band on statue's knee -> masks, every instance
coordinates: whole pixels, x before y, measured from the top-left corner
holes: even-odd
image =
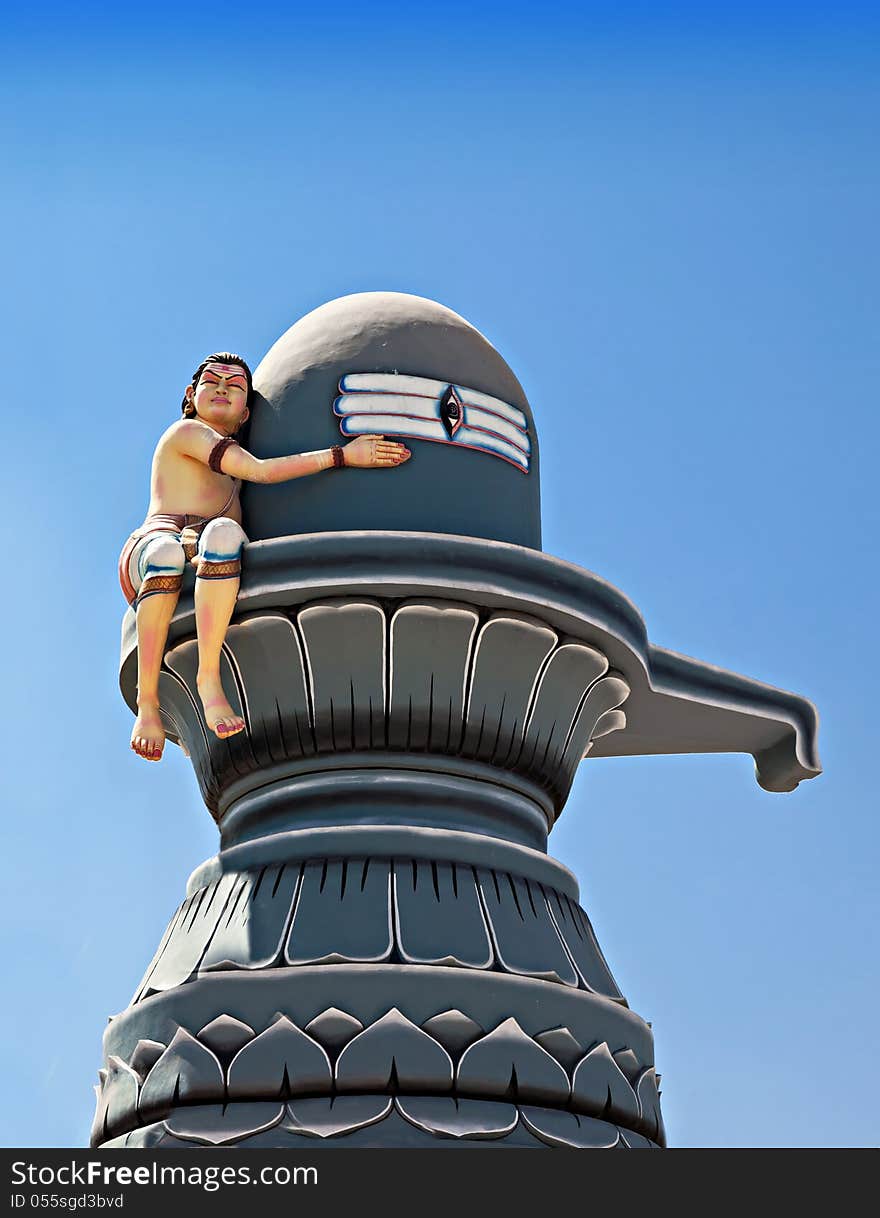
[[[213,561],[203,558],[199,562],[197,570],[197,579],[212,579],[216,580],[238,578],[241,572],[241,564],[240,559]]]
[[[158,594],[179,594],[182,582],[182,575],[176,574],[172,575],[158,575],[148,576],[142,583],[138,591],[135,606],[139,605],[147,597]]]

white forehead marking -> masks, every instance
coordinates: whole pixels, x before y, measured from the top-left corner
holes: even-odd
[[[505,460],[525,473],[529,472],[531,447],[526,416],[516,407],[496,397],[446,381],[392,373],[349,373],[340,378],[339,395],[333,402],[333,411],[340,419],[340,431],[345,435],[376,433],[413,437],[478,450]]]
[[[240,375],[246,379],[246,375],[243,369],[238,365],[231,365],[211,363],[207,365],[203,371],[215,371],[219,370],[223,372],[231,372]]]

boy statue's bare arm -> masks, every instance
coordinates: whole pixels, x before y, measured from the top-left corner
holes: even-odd
[[[412,455],[404,444],[387,440],[380,434],[361,435],[345,445],[311,452],[270,458],[257,458],[229,437],[229,444],[214,460],[215,470],[247,482],[271,484],[283,482],[332,468],[336,464],[356,468],[386,468],[400,465]],[[223,442],[212,428],[196,419],[182,421],[175,429],[172,442],[177,451],[207,464]],[[334,448],[340,455],[334,462]]]

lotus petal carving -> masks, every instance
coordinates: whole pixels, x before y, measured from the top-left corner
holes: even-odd
[[[484,1029],[472,1019],[458,1010],[452,1009],[434,1016],[422,1024],[422,1029],[430,1035],[455,1057],[484,1033]]]
[[[332,1006],[316,1017],[306,1026],[305,1031],[323,1045],[334,1057],[342,1047],[363,1029],[364,1025],[353,1016]]]
[[[570,1091],[568,1076],[557,1061],[521,1029],[515,1018],[508,1018],[493,1031],[474,1043],[462,1054],[457,1073],[457,1088],[463,1094],[478,1094],[496,1097],[507,1096],[511,1099],[561,1104],[567,1102]]]
[[[198,1034],[198,1039],[222,1059],[231,1057],[254,1037],[254,1031],[249,1025],[226,1014],[222,1014],[203,1027]]]
[[[485,1100],[454,1099],[450,1097],[401,1096],[395,1097],[395,1105],[402,1116],[417,1128],[442,1138],[465,1138],[494,1139],[506,1137],[517,1126],[518,1114],[515,1104]]]
[[[193,1103],[223,1099],[224,1084],[222,1067],[216,1055],[203,1045],[183,1028],[178,1028],[171,1042],[149,1072],[141,1091],[139,1105],[140,1115],[153,1119],[168,1112],[179,1103]]]
[[[336,1086],[341,1091],[390,1090],[404,1089],[432,1092],[450,1090],[453,1082],[453,1064],[448,1054],[433,1038],[414,1024],[397,1009],[393,1009],[351,1040],[341,1052],[336,1065]]]
[[[143,1080],[164,1051],[166,1046],[160,1042],[147,1039],[142,1039],[138,1041],[129,1063],[131,1067],[139,1076]]]
[[[629,1125],[639,1119],[639,1104],[635,1093],[610,1052],[607,1044],[603,1042],[591,1049],[576,1068],[572,1080],[572,1102],[577,1109],[589,1113],[602,1113]]]
[[[665,1144],[665,1133],[660,1108],[656,1071],[652,1066],[640,1076],[636,1085],[636,1091],[640,1107],[640,1115],[644,1132],[652,1139],[662,1145]]]
[[[240,1050],[230,1065],[228,1073],[228,1093],[231,1098],[281,1096],[299,1092],[331,1090],[332,1082],[332,1067],[325,1049],[285,1016],[280,1015],[269,1027]]]
[[[107,1067],[103,1073],[102,1086],[96,1089],[97,1105],[91,1133],[91,1144],[95,1145],[120,1129],[131,1123],[137,1112],[138,1094],[140,1079],[136,1072],[118,1056],[110,1055],[107,1060]]]
[[[295,1100],[287,1104],[287,1119],[283,1126],[292,1132],[320,1138],[330,1138],[344,1135],[382,1120],[391,1110],[394,1099],[390,1096],[340,1096],[333,1098],[323,1098]]]
[[[184,1141],[213,1146],[227,1145],[272,1128],[279,1123],[284,1115],[285,1107],[283,1103],[264,1102],[188,1107],[179,1108],[163,1122],[168,1133]]]
[[[520,1112],[524,1125],[540,1140],[551,1146],[584,1149],[611,1149],[617,1147],[620,1141],[620,1133],[616,1126],[609,1123],[562,1110],[521,1105]]]

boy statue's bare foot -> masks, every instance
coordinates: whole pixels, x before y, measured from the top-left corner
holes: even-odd
[[[244,720],[233,711],[224,693],[219,675],[197,678],[197,686],[207,725],[219,739],[226,739],[243,731],[246,726]]]
[[[165,740],[165,732],[160,718],[158,701],[139,703],[138,713],[131,735],[131,747],[139,756],[151,761],[161,761]]]

